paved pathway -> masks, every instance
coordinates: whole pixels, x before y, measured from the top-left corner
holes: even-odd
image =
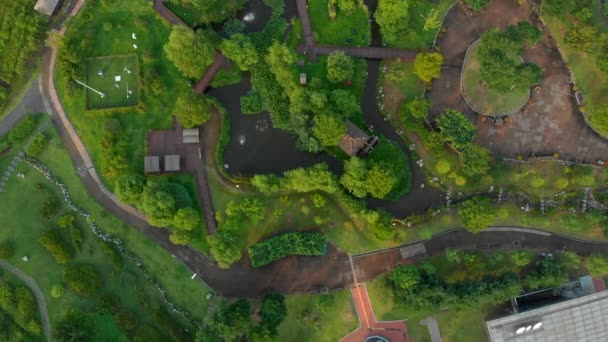
[[[203,93],[209,86],[215,77],[217,73],[221,67],[225,67],[227,63],[227,59],[225,57],[222,53],[218,51],[215,55],[213,63],[208,68],[205,73],[197,82],[194,88],[194,93],[199,94]]]
[[[33,279],[23,272],[17,268],[13,266],[4,260],[0,260],[0,267],[11,273],[21,280],[30,288],[34,295],[36,299],[38,307],[41,320],[42,327],[47,340],[51,342],[52,336],[51,326],[46,303],[45,298],[42,292],[38,286]]]
[[[156,12],[171,25],[183,25],[187,27],[188,27],[188,25],[184,23],[181,19],[168,9],[164,6],[164,0],[154,0],[154,4],[153,7]]]
[[[409,342],[410,339],[407,333],[407,325],[404,320],[392,321],[377,321],[374,314],[372,304],[367,291],[365,284],[360,284],[350,289],[354,301],[358,317],[360,323],[358,328],[340,340],[342,342],[361,342],[367,337],[377,335],[387,338],[393,342]]]
[[[440,331],[436,320],[434,317],[429,317],[425,319],[420,321],[420,324],[428,327],[429,333],[431,336],[431,341],[434,342],[442,342]]]
[[[45,108],[40,93],[39,84],[39,80],[37,77],[32,83],[19,104],[0,121],[0,136],[6,135],[11,128],[12,128],[26,116],[31,113],[44,112]]]
[[[297,47],[298,53],[307,54],[311,60],[315,60],[317,55],[327,55],[335,51],[341,51],[350,56],[371,59],[379,59],[398,58],[410,61],[414,60],[418,52],[413,50],[397,48],[371,47],[355,47],[324,45],[316,45],[313,36],[313,30],[308,9],[308,4],[307,0],[296,0],[299,18],[300,18],[304,37],[304,44]],[[377,27],[373,22],[372,25],[372,43],[380,43]],[[376,2],[370,1],[372,12],[376,7]]]

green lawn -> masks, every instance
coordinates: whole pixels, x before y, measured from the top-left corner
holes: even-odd
[[[294,295],[286,297],[286,303],[288,310],[288,316],[279,327],[279,341],[306,341],[335,342],[358,327],[358,320],[350,291],[345,290],[326,295]]]
[[[138,104],[140,99],[139,68],[137,55],[133,54],[128,55],[101,57],[87,59],[85,62],[86,72],[86,84],[97,91],[94,91],[87,88],[87,109],[104,109],[120,107],[130,107]],[[96,92],[101,92],[103,95]]]
[[[592,54],[574,50],[564,43],[564,36],[568,28],[567,23],[562,19],[556,17],[544,16],[545,21],[551,30],[565,55],[566,60],[569,64],[572,72],[575,78],[576,84],[582,92],[585,99],[584,104],[587,115],[592,115],[594,110],[604,105],[608,105],[608,75],[600,70],[597,66],[596,61],[596,57]],[[608,25],[600,14],[601,9],[600,0],[593,0],[593,7],[591,11],[593,15],[592,19],[599,31],[603,33],[608,32]],[[608,132],[603,132],[604,135],[608,135]]]
[[[8,229],[0,230],[0,241],[7,239],[14,243],[16,253],[11,262],[34,278],[46,295],[52,322],[57,322],[70,307],[78,307],[87,311],[93,310],[97,305],[94,299],[83,299],[68,291],[63,298],[57,299],[51,297],[50,292],[53,285],[60,284],[64,266],[58,265],[48,253],[38,242],[41,233],[49,229],[57,229],[53,219],[47,220],[40,215],[39,209],[50,193],[58,198],[62,198],[59,188],[49,182],[39,173],[22,161],[14,172],[23,172],[26,178],[20,179],[13,175],[0,197],[4,210],[0,211],[0,224]],[[102,231],[112,234],[120,238],[131,253],[139,257],[148,271],[167,291],[168,298],[180,307],[191,312],[196,319],[202,319],[206,314],[208,304],[205,297],[210,290],[197,279],[190,279],[192,272],[153,241],[104,210],[86,191],[75,172],[75,168],[61,141],[51,126],[47,131],[53,141],[42,154],[39,159],[48,166],[54,175],[66,184],[74,203],[90,213]],[[119,272],[113,271],[99,244],[99,240],[93,236],[84,220],[79,217],[77,222],[84,237],[83,251],[74,258],[75,263],[93,263],[101,274],[104,281],[103,293],[111,293],[120,297],[121,305],[135,313],[138,318],[139,323],[150,322],[154,311],[163,304],[155,286],[144,278],[133,263],[124,258],[124,268]],[[61,230],[64,240],[70,241],[68,231]],[[41,184],[49,192],[35,190],[37,184]],[[64,203],[60,212],[65,213],[70,211]],[[27,262],[21,261],[22,256],[27,256],[31,259]]]
[[[501,93],[489,88],[482,79],[480,70],[479,53],[479,48],[482,44],[476,44],[467,52],[469,55],[464,66],[463,79],[463,93],[468,102],[480,113],[488,115],[495,115],[515,112],[525,104],[529,97],[529,89],[523,90],[513,90],[506,93]]]
[[[439,28],[431,29],[426,31],[423,29],[426,18],[432,9],[437,10],[438,20],[441,21],[446,12],[455,1],[453,0],[440,0],[438,5],[430,2],[431,1],[417,1],[413,2],[409,10],[411,19],[409,24],[410,34],[404,33],[399,41],[394,43],[388,44],[392,47],[397,47],[411,49],[420,49],[424,47],[431,47]]]
[[[167,8],[188,25],[188,26],[193,27],[198,23],[200,16],[196,9],[193,8],[193,6],[183,3],[179,3],[174,1],[165,1],[163,5]]]
[[[103,2],[87,2],[79,15],[70,21],[66,35],[66,47],[84,59],[96,57],[130,54],[134,53],[138,56],[139,74],[143,86],[140,93],[141,105],[122,110],[113,116],[120,121],[126,140],[128,170],[134,172],[143,172],[143,158],[145,154],[146,134],[149,129],[167,129],[172,127],[172,109],[178,95],[191,92],[190,83],[179,72],[167,58],[163,51],[163,45],[167,40],[172,27],[156,14],[150,4],[143,1],[121,1],[106,6]],[[58,64],[56,79],[61,101],[70,119],[89,150],[95,165],[99,168],[102,162],[102,141],[104,123],[109,115],[86,111],[86,93],[84,88],[69,82],[64,69]],[[167,90],[157,94],[151,93],[149,86],[154,79]],[[101,174],[102,180],[112,189],[115,178]],[[134,51],[132,33],[136,33],[138,49]]]
[[[336,18],[333,20],[329,17],[328,6],[328,0],[312,0],[308,2],[314,38],[316,43],[346,46],[368,46],[370,42],[371,36],[368,11],[364,5],[357,6],[353,13],[347,13],[343,12],[338,9]]]

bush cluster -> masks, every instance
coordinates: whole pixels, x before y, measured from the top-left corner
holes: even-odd
[[[262,242],[256,244],[249,248],[249,253],[253,267],[260,267],[291,255],[316,256],[325,255],[327,248],[327,239],[322,233],[316,233],[291,232],[276,236]]]

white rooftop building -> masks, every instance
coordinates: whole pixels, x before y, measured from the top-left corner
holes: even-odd
[[[577,342],[608,341],[608,291],[602,291],[550,305],[492,320],[485,322],[490,342]]]

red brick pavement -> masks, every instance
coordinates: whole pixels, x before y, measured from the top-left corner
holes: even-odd
[[[366,337],[377,335],[382,336],[393,342],[409,342],[411,341],[407,333],[407,325],[404,320],[396,321],[377,321],[374,315],[372,305],[365,284],[359,284],[351,289],[360,323],[359,328],[355,330],[340,340],[342,342],[363,342]]]

